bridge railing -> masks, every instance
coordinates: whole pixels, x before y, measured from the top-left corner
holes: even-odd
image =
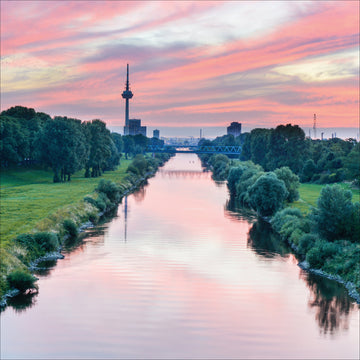
[[[182,146],[172,146],[168,145],[162,146],[152,145],[148,145],[146,150],[149,152],[157,152],[176,153],[180,152],[184,153],[215,154],[217,153],[222,154],[230,154],[237,155],[241,154],[242,147],[240,146]]]

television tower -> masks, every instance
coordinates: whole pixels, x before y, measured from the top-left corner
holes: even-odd
[[[314,139],[316,139],[316,114],[314,114],[313,126],[314,134]]]
[[[130,100],[133,96],[133,94],[130,89],[129,84],[129,64],[127,64],[127,78],[125,86],[125,90],[123,91],[122,96],[126,101],[125,112],[125,120],[124,135],[126,135],[128,134],[129,124],[129,98]]]

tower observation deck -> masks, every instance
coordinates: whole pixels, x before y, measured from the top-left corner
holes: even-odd
[[[125,86],[125,90],[123,91],[122,96],[126,101],[125,112],[125,128],[129,128],[129,98],[130,100],[133,96],[133,94],[131,90],[130,91],[129,78],[129,64],[127,64],[127,78]]]

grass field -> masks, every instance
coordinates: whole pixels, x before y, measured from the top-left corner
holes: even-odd
[[[31,231],[37,223],[62,207],[76,203],[83,199],[85,195],[92,193],[102,178],[116,182],[120,182],[125,176],[125,172],[131,160],[122,160],[120,165],[117,170],[104,173],[102,177],[98,178],[84,178],[84,170],[78,172],[73,175],[71,182],[61,183],[52,183],[53,174],[51,171],[28,169],[2,170],[0,175],[1,187],[0,193],[1,199],[0,222],[0,230],[1,244],[4,245],[11,239],[22,233]]]
[[[304,213],[308,213],[311,207],[311,206],[315,207],[321,190],[325,185],[317,184],[306,183],[300,185],[299,191],[300,195],[300,199],[292,204],[291,206],[298,208]],[[349,184],[345,183],[341,183],[340,185],[347,190],[351,190],[353,194],[353,199],[352,197],[353,202],[359,201],[360,193],[358,189],[351,188]]]

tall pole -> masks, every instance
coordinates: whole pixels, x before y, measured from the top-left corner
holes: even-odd
[[[316,139],[316,114],[314,114],[313,126],[314,134],[314,139]]]
[[[130,98],[126,97],[125,115],[125,125],[128,126],[129,126],[129,99]],[[129,64],[127,64],[127,73],[126,88],[126,92],[130,91],[129,90]]]
[[[127,75],[126,80],[125,89],[122,94],[122,96],[125,100],[125,120],[124,135],[128,135],[129,133],[129,98],[130,100],[133,96],[133,94],[130,89],[129,80],[129,64],[127,64]]]

